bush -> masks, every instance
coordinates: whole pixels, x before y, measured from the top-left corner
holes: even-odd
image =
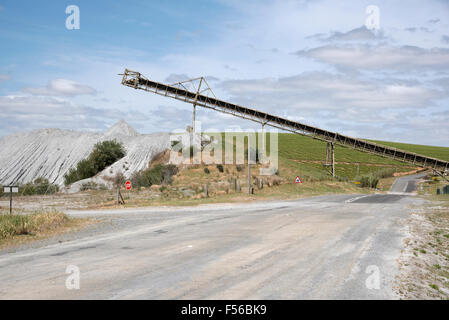
[[[118,160],[125,156],[125,152],[122,144],[114,140],[108,140],[99,142],[95,145],[93,150],[87,158],[82,160],[77,163],[76,168],[71,168],[64,176],[64,184],[68,185],[74,182],[91,177],[100,172]]]
[[[125,152],[122,143],[118,142],[114,140],[108,140],[99,142],[95,145],[93,150],[88,159],[93,167],[95,174],[101,171],[118,160],[125,156]]]
[[[155,167],[138,172],[137,172],[131,177],[131,181],[134,186],[139,187],[149,187],[153,185],[168,184],[172,184],[172,176],[178,172],[178,168],[174,165],[171,164],[167,165],[161,164],[155,165]]]
[[[387,169],[380,170],[376,172],[373,174],[362,176],[357,180],[360,182],[360,186],[366,188],[377,188],[378,183],[380,179],[385,178],[392,177],[395,172],[395,169],[391,168],[387,168]]]
[[[376,177],[372,176],[363,176],[359,179],[360,185],[361,187],[368,188],[376,188],[379,181],[380,180]]]
[[[395,174],[395,169],[393,168],[388,168],[386,169],[380,170],[375,173],[376,178],[380,178],[378,179],[393,177],[394,172]]]
[[[204,173],[209,174],[210,174],[210,170],[206,167],[204,169]]]
[[[53,194],[59,191],[59,187],[55,184],[51,184],[47,179],[41,177],[36,179],[32,182],[28,183],[21,187],[22,191],[21,194],[24,195],[36,195]]]
[[[113,184],[115,188],[122,186],[125,182],[125,177],[122,172],[118,172],[113,178]]]
[[[80,191],[93,190],[106,190],[107,188],[107,186],[103,184],[98,184],[94,182],[90,181],[91,182],[83,183],[80,187]]]
[[[224,171],[223,165],[221,164],[217,164],[216,167],[219,171],[219,172],[223,173]]]

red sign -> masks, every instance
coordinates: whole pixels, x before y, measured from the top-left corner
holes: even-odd
[[[131,181],[127,180],[129,181],[126,181],[125,185],[127,190],[130,190],[132,187]]]
[[[302,183],[302,182],[299,176],[298,175],[295,179],[295,183]]]

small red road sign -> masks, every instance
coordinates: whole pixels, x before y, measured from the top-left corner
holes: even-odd
[[[295,179],[295,183],[302,183],[302,182],[299,176],[298,175]]]
[[[126,181],[125,185],[127,190],[130,190],[132,187],[131,181],[127,180],[129,181]]]

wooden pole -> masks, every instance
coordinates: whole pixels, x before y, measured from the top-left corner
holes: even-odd
[[[334,145],[332,142],[331,146],[332,156],[332,176],[335,177],[335,156]]]
[[[250,164],[250,138],[248,134],[248,152],[248,155],[248,186],[248,194],[251,194],[251,181]]]

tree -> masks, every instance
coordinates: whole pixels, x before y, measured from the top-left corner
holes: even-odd
[[[68,185],[79,180],[85,179],[93,176],[100,172],[121,158],[125,156],[125,151],[122,143],[112,140],[108,140],[99,142],[95,145],[93,150],[87,158],[82,160],[77,163],[76,168],[71,168],[64,176],[64,181],[65,185]]]
[[[114,140],[108,140],[99,142],[95,145],[93,150],[88,159],[91,161],[95,172],[97,173],[103,170],[103,169],[117,161],[119,159],[125,156],[125,151],[122,144]]]

